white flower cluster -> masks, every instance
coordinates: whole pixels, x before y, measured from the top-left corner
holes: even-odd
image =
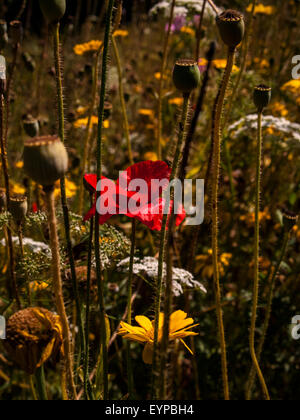
[[[48,245],[42,242],[34,241],[33,239],[25,237],[24,239],[23,237],[23,243],[24,247],[28,247],[33,253],[41,253],[39,252],[51,253],[51,251]],[[14,244],[19,245],[19,241],[18,237],[13,237],[12,239]],[[1,242],[1,245],[5,246],[5,241],[4,238]]]
[[[173,268],[173,292],[176,297],[180,296],[183,292],[183,288],[188,288],[199,289],[205,293],[207,293],[207,291],[203,285],[200,282],[196,281],[191,273],[183,269]],[[137,275],[146,276],[153,279],[156,279],[158,274],[158,260],[153,257],[146,257],[142,260],[135,258],[133,269],[133,273]],[[125,272],[129,271],[128,270],[130,258],[126,258],[120,262],[117,266],[119,271]],[[164,264],[164,270],[163,275],[165,279],[166,276],[166,264]]]
[[[300,141],[300,124],[294,123],[282,117],[278,118],[273,116],[264,116],[262,120],[262,128],[272,128],[288,136],[294,140]],[[255,131],[257,127],[257,114],[251,114],[239,120],[233,124],[229,127],[229,131],[233,132],[233,136],[237,138],[242,134],[250,129]]]
[[[205,0],[176,0],[176,6],[174,12],[175,16],[186,16],[189,14],[199,14],[202,12],[203,2]],[[150,14],[154,15],[163,12],[165,17],[170,17],[170,12],[171,4],[172,0],[164,0],[159,2],[150,10]],[[207,3],[205,11],[205,17],[214,17],[215,14],[210,5]]]

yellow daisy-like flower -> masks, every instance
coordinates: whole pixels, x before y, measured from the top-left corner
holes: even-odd
[[[227,60],[225,59],[215,59],[217,60],[213,60],[213,64],[215,68],[220,69],[225,69],[227,64]],[[233,65],[232,73],[237,72],[241,69],[235,65]]]
[[[75,196],[78,189],[77,185],[73,182],[69,180],[66,177],[66,185],[65,183],[66,190],[66,194],[67,198],[71,198]],[[60,181],[57,181],[55,185],[54,194],[55,198],[59,198],[61,193],[60,185]]]
[[[169,104],[174,105],[180,106],[183,105],[183,98],[179,97],[175,97],[177,98],[172,98],[168,100]]]
[[[20,184],[16,183],[14,183],[12,187],[12,193],[16,195],[24,195],[26,192],[26,190],[24,186]]]
[[[300,86],[300,79],[293,79],[285,83],[281,88],[281,90],[286,91],[288,91],[294,94],[298,94]]]
[[[144,154],[144,158],[145,160],[156,161],[158,160],[158,157],[156,153],[154,152],[147,152]]]
[[[116,30],[113,34],[114,37],[127,37],[129,33],[128,32],[127,30]]]
[[[103,43],[102,41],[94,40],[81,44],[77,44],[74,48],[74,53],[77,55],[81,56],[87,53],[92,52],[98,52],[101,47]]]
[[[189,27],[182,27],[180,31],[183,33],[190,34],[188,35],[195,36],[195,30]]]
[[[155,321],[150,321],[150,319],[144,316],[137,316],[135,319],[139,326],[133,326],[121,321],[121,327],[119,334],[126,339],[146,345],[143,352],[143,361],[147,364],[152,364],[153,355],[154,331]],[[170,316],[170,327],[169,340],[171,341],[180,340],[192,355],[193,353],[183,340],[185,338],[189,336],[195,336],[199,334],[191,331],[190,330],[200,324],[194,324],[194,320],[191,318],[187,318],[187,314],[179,309]],[[163,335],[164,314],[161,312],[159,319],[159,328],[158,339],[160,343]]]
[[[266,6],[262,4],[258,4],[255,6],[254,13],[255,14],[261,14],[270,15],[274,14],[276,9],[275,8],[274,6]],[[247,12],[251,12],[252,8],[252,5],[249,5],[247,9]]]
[[[85,129],[87,127],[88,121],[88,117],[84,118],[81,118],[75,121],[74,123],[74,127],[77,128]],[[91,126],[99,124],[98,123],[98,117],[96,116],[92,116],[91,122]],[[109,120],[105,120],[103,123],[103,127],[105,128],[109,128],[110,126]]]

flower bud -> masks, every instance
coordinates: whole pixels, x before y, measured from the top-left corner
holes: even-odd
[[[173,71],[173,82],[176,88],[184,94],[190,94],[193,90],[197,88],[200,82],[200,72],[199,68],[197,64],[194,60],[183,59],[176,61]]]
[[[14,45],[17,45],[21,43],[23,36],[23,32],[22,23],[19,21],[15,20],[15,21],[10,22],[10,32],[12,41]]]
[[[55,23],[59,22],[64,15],[66,11],[66,1],[64,0],[40,0],[39,3],[40,3],[40,7],[45,18],[49,23]]]
[[[242,42],[244,36],[245,30],[245,26],[244,19],[243,15],[239,12],[234,10],[227,10],[217,16],[216,21],[221,37],[223,41],[229,48],[234,49]]]
[[[3,341],[4,347],[10,357],[22,370],[31,375],[50,358],[56,361],[61,349],[62,341],[62,328],[60,320],[58,316],[43,308],[28,308],[15,313],[12,317],[8,319],[6,329],[6,340]]]
[[[6,191],[2,188],[0,188],[0,212],[2,212],[6,210],[6,202],[7,204],[6,195]]]
[[[68,167],[68,154],[63,144],[58,136],[44,136],[42,137],[37,137],[27,140],[24,145],[24,169],[27,175],[34,181],[44,187],[53,187],[56,181],[66,174]]]
[[[292,229],[297,225],[298,221],[298,216],[294,213],[287,210],[284,210],[282,213],[283,219],[282,217],[283,225],[284,227],[287,232],[291,232]]]
[[[15,196],[10,198],[10,211],[16,224],[20,226],[23,222],[26,216],[28,209],[28,202],[26,197],[22,196]]]
[[[6,88],[6,61],[4,56],[0,55],[0,95],[4,95]]]
[[[39,121],[36,119],[35,119],[29,115],[23,120],[23,125],[25,133],[30,137],[37,137],[39,134]]]
[[[253,97],[254,103],[258,111],[258,112],[262,112],[264,108],[268,106],[270,102],[271,98],[271,88],[267,86],[263,85],[259,85],[254,88],[254,92]]]

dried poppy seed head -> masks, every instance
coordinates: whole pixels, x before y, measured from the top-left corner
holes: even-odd
[[[221,13],[218,17],[217,15],[216,21],[221,37],[223,41],[229,48],[234,49],[241,43],[244,37],[245,29],[244,17],[240,12],[233,10],[228,10]]]
[[[190,93],[197,88],[200,82],[200,71],[197,62],[193,60],[185,59],[181,59],[176,62],[173,71],[173,82],[176,88],[184,94]]]
[[[258,111],[258,112],[262,112],[264,108],[268,106],[270,102],[271,98],[271,88],[267,86],[263,85],[259,85],[254,88],[254,92],[253,97],[254,103]]]
[[[283,210],[282,214],[283,218],[283,224],[286,231],[291,232],[292,229],[297,225],[298,221],[298,215],[292,212],[287,210]]]
[[[56,359],[60,351],[62,343],[62,327],[58,316],[43,308],[27,308],[16,313],[7,321],[6,334],[6,340],[4,340],[4,346],[11,359],[23,370],[29,374],[32,374],[50,358]]]
[[[56,23],[60,21],[64,15],[66,11],[66,1],[64,0],[39,0],[40,6],[40,7],[45,18],[49,23]]]
[[[58,136],[42,136],[27,140],[24,145],[24,152],[23,156],[24,162],[24,169],[27,175],[37,183],[44,187],[53,187],[56,181],[60,179],[67,172],[68,164],[68,157],[66,149]]]
[[[39,121],[29,115],[23,120],[23,124],[24,130],[25,132],[28,136],[33,138],[38,136],[39,134]]]
[[[5,211],[6,207],[6,202],[7,204],[6,197],[6,191],[2,188],[0,188],[0,212]]]
[[[15,20],[16,21],[11,21],[9,25],[10,25],[10,34],[14,45],[20,44],[22,40],[23,36],[23,30],[21,21]]]
[[[16,224],[19,225],[23,222],[26,216],[28,209],[28,202],[26,197],[19,195],[17,195],[10,198],[10,211]]]

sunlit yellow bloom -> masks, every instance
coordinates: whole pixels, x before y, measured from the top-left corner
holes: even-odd
[[[174,105],[181,106],[183,103],[183,98],[179,97],[175,97],[177,98],[172,98],[168,100],[169,104]]]
[[[249,225],[254,225],[255,219],[255,214],[254,212],[248,213],[250,214],[240,216],[240,220],[243,221],[244,221]],[[267,209],[263,211],[260,211],[259,214],[259,220],[260,222],[264,222],[269,220],[271,219],[271,215],[269,213]]]
[[[255,6],[254,13],[255,14],[262,14],[271,15],[275,13],[275,7],[273,6],[266,6],[262,4],[258,4]],[[247,12],[251,12],[252,8],[252,5],[249,5],[247,9]]]
[[[154,116],[154,111],[151,109],[139,109],[138,113],[140,114],[138,115],[147,116],[151,118],[155,117]]]
[[[208,60],[204,58],[200,58],[198,62],[198,65],[201,66],[206,66],[208,64]]]
[[[26,192],[26,190],[24,186],[20,184],[15,183],[14,185],[13,183],[12,189],[12,193],[18,195],[24,195]]]
[[[49,284],[45,282],[32,281],[34,282],[30,282],[30,290],[33,292],[37,292],[42,291],[48,288],[49,286]]]
[[[225,69],[227,64],[227,60],[225,59],[215,59],[217,60],[213,60],[213,64],[215,68],[220,69]],[[234,72],[238,72],[239,70],[239,68],[235,65],[233,65],[233,67],[232,71]]]
[[[24,162],[22,161],[18,161],[17,163],[16,161],[15,167],[18,169],[22,169],[24,165]]]
[[[285,105],[279,102],[276,102],[272,104],[272,112],[276,115],[278,115],[282,117],[286,117],[288,115],[288,111]]]
[[[78,188],[75,183],[71,181],[66,178],[65,183],[66,190],[66,194],[67,198],[71,198],[75,196],[78,189]],[[61,191],[60,186],[60,181],[57,181],[55,185],[55,188],[54,192],[55,198],[59,198],[60,196]]]
[[[77,114],[80,115],[84,114],[88,111],[88,107],[79,106],[76,110]]]
[[[98,52],[103,43],[101,42],[103,41],[93,40],[86,43],[81,44],[77,44],[74,48],[74,50],[75,54],[81,56],[89,52]]]
[[[261,59],[257,57],[255,58],[254,59],[254,63],[260,65],[258,66],[262,69],[266,69],[270,67],[270,63],[265,59]]]
[[[84,118],[81,118],[75,121],[74,123],[74,127],[83,129],[87,127],[88,121],[88,117]],[[96,125],[98,125],[98,117],[96,116],[92,116],[91,121],[91,126]],[[109,120],[105,120],[103,123],[103,127],[105,128],[109,128],[110,125]]]
[[[160,72],[156,72],[154,75],[154,77],[158,80],[162,79],[161,78],[161,73]],[[167,77],[165,73],[163,79],[166,80],[167,80]]]
[[[195,36],[195,30],[189,27],[182,27],[180,31],[183,33],[190,34],[188,35]]]
[[[201,276],[206,278],[210,278],[213,277],[213,271],[214,273],[212,258],[212,249],[209,249],[206,255],[198,255],[196,258],[197,266],[197,270],[201,271]],[[232,254],[230,253],[224,253],[220,255],[219,266],[219,268],[221,276],[223,276],[225,272],[225,268],[228,267],[232,258]]]
[[[145,160],[156,161],[158,160],[158,157],[156,153],[154,152],[147,152],[144,154],[144,158]]]
[[[114,37],[127,37],[128,35],[128,31],[126,30],[116,30],[113,34]]]
[[[286,91],[288,91],[294,94],[298,94],[299,93],[300,85],[300,79],[293,79],[285,83],[281,88],[281,90]]]
[[[155,322],[144,316],[137,316],[135,319],[140,326],[132,326],[124,322],[121,322],[121,327],[119,333],[122,336],[126,339],[146,345],[143,352],[143,361],[147,364],[152,364],[153,354],[154,332],[154,328]],[[187,318],[187,314],[180,310],[173,313],[170,318],[170,327],[169,340],[171,341],[180,340],[189,351],[193,354],[192,352],[183,340],[185,338],[189,336],[195,336],[199,334],[191,331],[190,330],[200,324],[194,324],[194,320],[191,318]],[[164,314],[161,312],[159,319],[159,326],[158,339],[160,343],[163,335]]]

